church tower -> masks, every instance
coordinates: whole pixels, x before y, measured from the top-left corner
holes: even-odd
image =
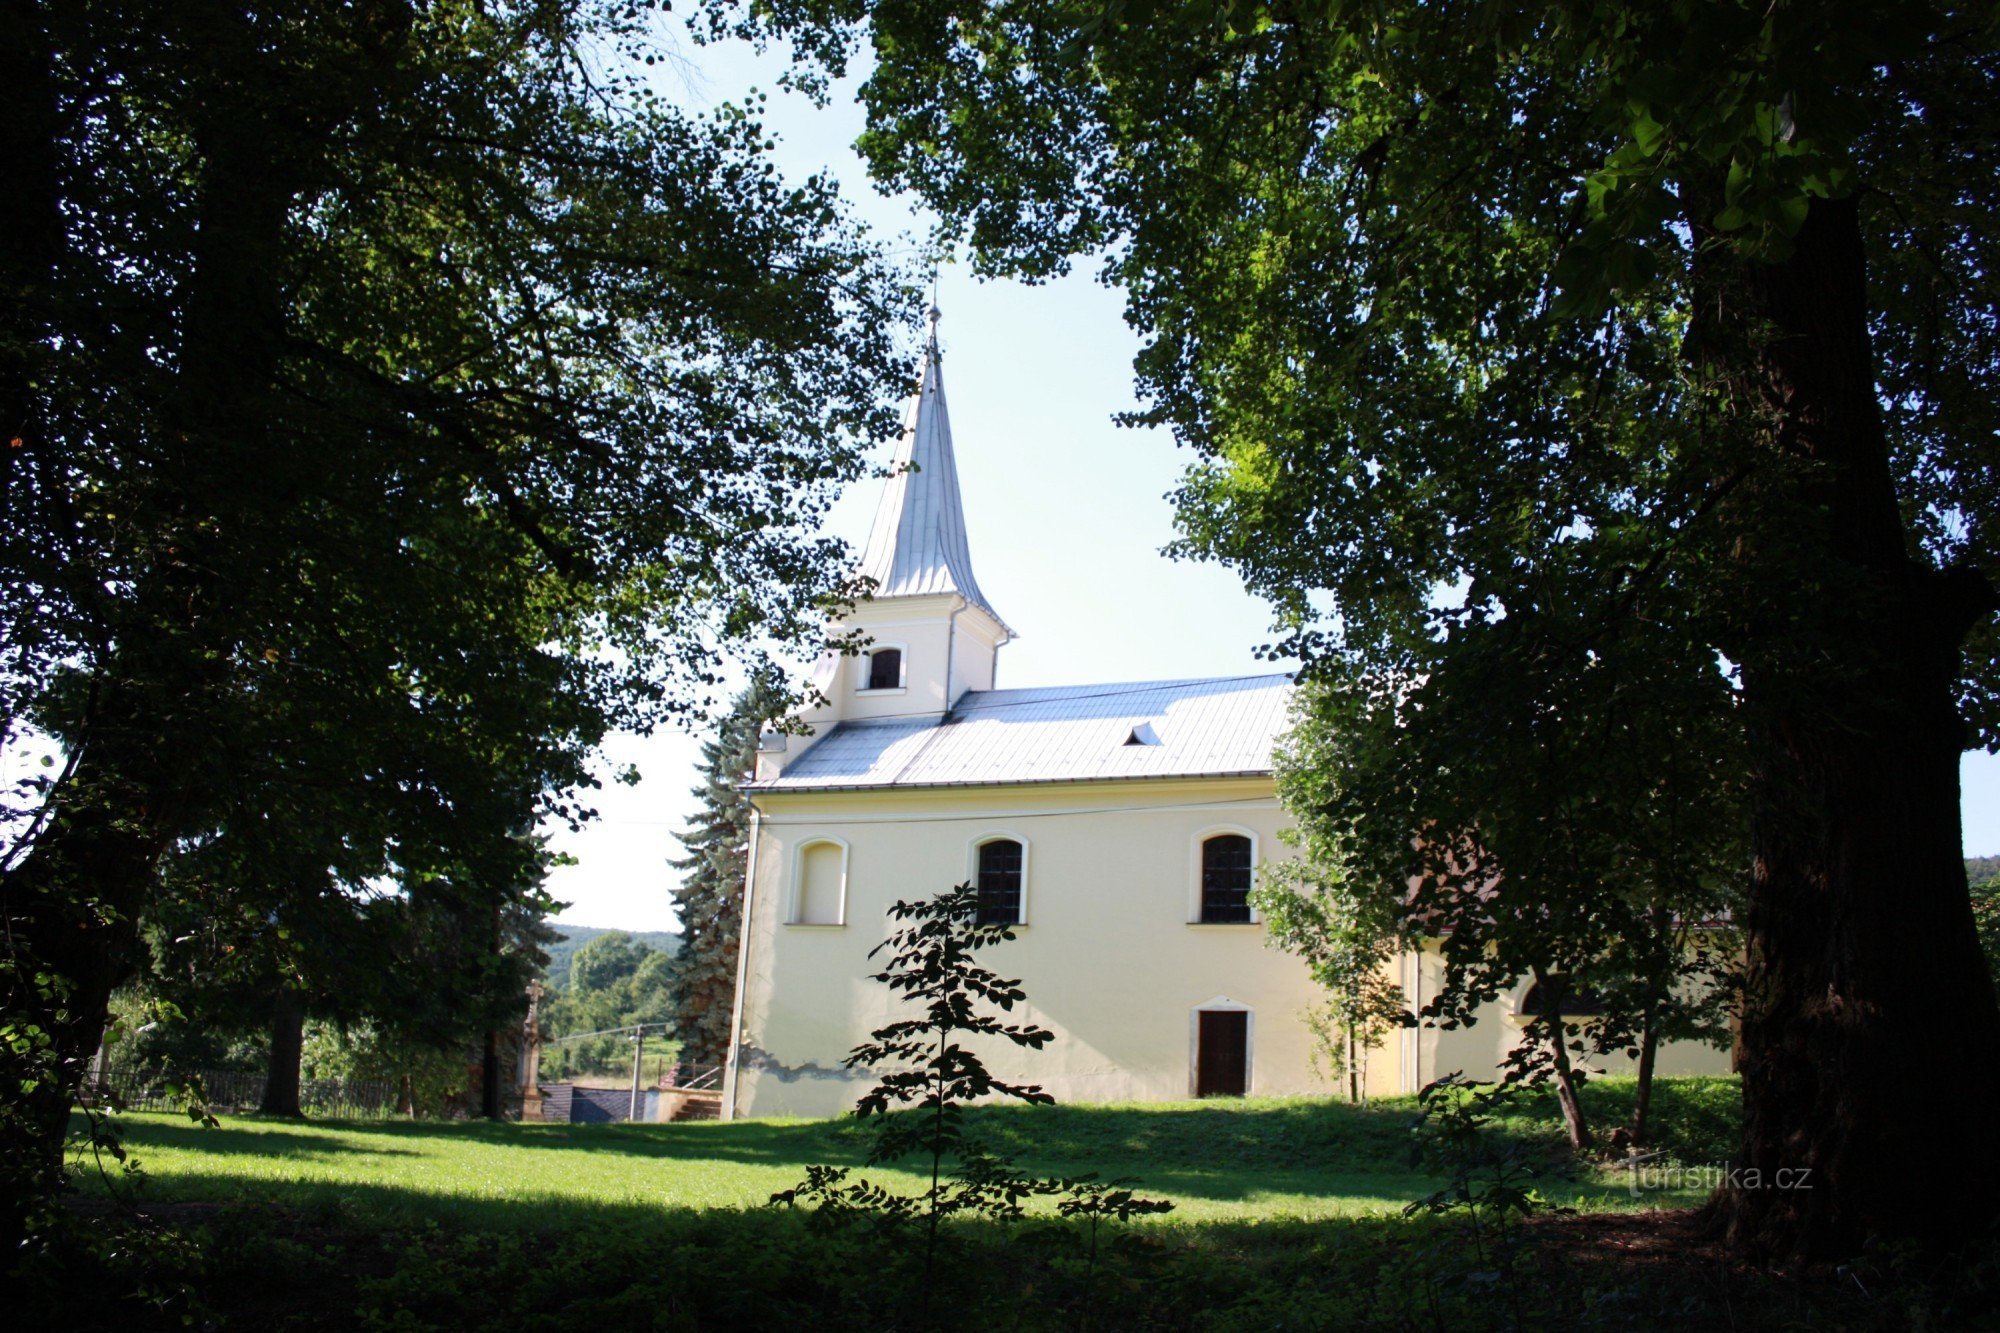
[[[765,750],[759,766],[759,779],[772,778],[835,724],[874,720],[939,721],[967,691],[994,689],[998,648],[1015,637],[980,588],[973,573],[942,376],[937,334],[939,311],[932,309],[915,395],[906,408],[902,431],[858,571],[874,589],[833,627],[862,635],[867,641],[858,654],[826,653],[814,669],[813,683],[826,702],[801,714],[813,736],[771,739],[786,751]]]

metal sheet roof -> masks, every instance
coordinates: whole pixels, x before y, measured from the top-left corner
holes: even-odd
[[[906,410],[903,430],[893,460],[894,469],[880,500],[859,572],[875,581],[875,598],[958,592],[1005,625],[979,587],[973,574],[936,338],[936,310],[915,394]]]
[[[1270,773],[1276,741],[1287,725],[1291,688],[1289,675],[1277,675],[969,692],[942,721],[934,717],[843,722],[819,739],[778,778],[754,786],[762,791],[999,784]]]

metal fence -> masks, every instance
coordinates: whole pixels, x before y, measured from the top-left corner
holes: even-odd
[[[686,1090],[704,1090],[719,1089],[723,1067],[719,1065],[697,1065],[678,1063],[660,1079],[659,1086],[663,1088],[676,1088]]]
[[[232,1071],[166,1071],[110,1068],[94,1086],[83,1090],[86,1102],[102,1103],[113,1099],[126,1110],[180,1110],[189,1103],[184,1089],[193,1083],[210,1108],[219,1112],[255,1111],[262,1101],[266,1079],[263,1074]],[[331,1118],[367,1118],[396,1115],[401,1101],[399,1085],[391,1081],[347,1079],[301,1079],[300,1106],[308,1115]]]

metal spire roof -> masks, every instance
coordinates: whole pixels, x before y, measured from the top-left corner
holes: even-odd
[[[859,572],[876,582],[876,598],[957,592],[998,620],[1002,620],[979,588],[972,569],[942,381],[937,335],[938,309],[929,311],[930,330],[915,395],[907,409],[891,475],[880,501]]]

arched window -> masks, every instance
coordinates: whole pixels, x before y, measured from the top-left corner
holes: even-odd
[[[1201,846],[1201,885],[1200,922],[1210,924],[1247,924],[1252,920],[1249,898],[1252,880],[1253,852],[1251,840],[1240,834],[1219,834],[1205,839]]]
[[[1594,989],[1586,985],[1574,985],[1564,979],[1551,977],[1551,983],[1563,988],[1560,1004],[1561,1017],[1578,1018],[1600,1016],[1606,1011],[1601,997]],[[1538,981],[1529,986],[1519,1005],[1519,1013],[1526,1017],[1543,1017],[1548,1009],[1548,997],[1542,982]]]
[[[979,845],[976,884],[979,898],[977,920],[980,924],[1019,924],[1022,919],[1022,888],[1025,858],[1022,843],[1009,839],[996,839]]]
[[[846,864],[846,848],[836,841],[822,840],[807,843],[799,851],[792,923],[803,925],[843,925]]]
[[[881,690],[896,689],[902,685],[902,668],[903,654],[899,648],[878,648],[869,654],[866,690]]]

